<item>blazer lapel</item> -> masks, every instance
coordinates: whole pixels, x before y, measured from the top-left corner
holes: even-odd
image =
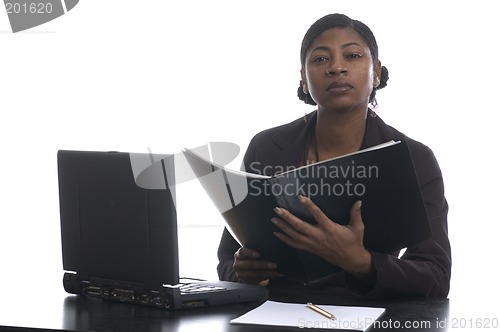
[[[387,141],[400,139],[393,129],[384,122],[377,114],[372,111],[369,111],[367,116],[366,123],[365,134],[361,148],[362,149],[366,148],[387,142]]]
[[[269,145],[260,147],[256,150],[257,158],[262,164],[267,166],[265,174],[270,175],[287,170],[293,167],[297,167],[302,163],[306,149],[307,144],[310,131],[316,120],[316,111],[307,114],[304,122],[304,118],[296,120],[288,126],[283,126],[272,136],[272,140]]]

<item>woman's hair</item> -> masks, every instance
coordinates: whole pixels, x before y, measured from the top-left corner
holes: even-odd
[[[309,28],[304,37],[301,45],[300,58],[302,68],[305,68],[305,60],[307,51],[312,43],[320,34],[326,30],[337,27],[348,27],[352,28],[361,35],[361,36],[366,42],[370,50],[373,63],[376,64],[378,60],[378,46],[375,38],[370,28],[360,21],[354,20],[343,14],[329,14],[319,19]],[[383,65],[380,79],[380,83],[378,87],[374,88],[370,95],[369,102],[376,106],[375,95],[376,91],[385,87],[389,78],[387,68]],[[317,105],[309,94],[305,94],[303,91],[303,82],[301,81],[297,92],[299,99],[304,101],[306,104]]]

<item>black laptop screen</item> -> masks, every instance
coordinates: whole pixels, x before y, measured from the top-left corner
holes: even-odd
[[[141,189],[135,182],[129,153],[76,151],[60,150],[58,154],[58,167],[63,265],[64,270],[76,272],[80,279],[89,280],[93,278],[124,281],[132,283],[144,284],[153,287],[162,284],[177,284],[179,279],[178,256],[177,226],[174,191],[169,189]],[[173,163],[166,163],[167,159],[158,159],[163,169],[173,167]]]

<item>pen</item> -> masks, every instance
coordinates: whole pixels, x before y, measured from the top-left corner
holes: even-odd
[[[307,307],[324,316],[332,320],[336,320],[336,316],[331,313],[309,302],[308,304],[307,302]]]

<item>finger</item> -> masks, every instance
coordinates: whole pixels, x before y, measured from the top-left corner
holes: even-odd
[[[309,198],[305,196],[299,195],[299,200],[308,210],[316,221],[320,226],[325,226],[332,227],[339,226],[338,224],[334,222],[326,216],[322,210]]]
[[[237,270],[276,270],[278,266],[274,263],[269,261],[260,260],[248,259],[246,260],[236,259],[233,264],[234,269]]]
[[[237,276],[239,279],[246,283],[257,284],[265,280],[273,278],[282,277],[283,275],[276,271],[277,265],[269,261],[258,260],[254,259],[235,259],[233,266]]]
[[[364,230],[364,223],[362,219],[361,209],[362,203],[363,202],[359,200],[354,203],[351,208],[350,215],[350,219],[349,228],[354,231],[357,232],[363,232]]]
[[[297,238],[302,235],[309,234],[314,231],[315,227],[299,218],[294,215],[287,210],[282,208],[276,207],[273,211],[281,218],[272,218],[271,221],[277,226],[290,236]]]
[[[299,224],[292,225],[288,222],[280,218],[272,218],[271,221],[279,228],[283,231],[283,233],[279,232],[275,232],[275,234],[281,234],[284,238],[288,239],[292,239],[296,242],[304,243],[308,242],[312,232],[307,233],[303,228],[299,230],[293,227],[298,227],[300,228]]]
[[[278,232],[275,232],[274,235],[279,239],[289,246],[297,249],[306,250],[309,246],[306,244],[307,242],[294,239],[286,234]]]
[[[250,248],[245,247],[241,247],[234,255],[235,258],[244,259],[255,259],[260,257],[260,253],[257,251]]]
[[[263,281],[275,278],[282,277],[284,275],[275,271],[245,271],[239,272],[237,271],[236,275],[239,279],[245,283],[256,284],[257,284]]]

